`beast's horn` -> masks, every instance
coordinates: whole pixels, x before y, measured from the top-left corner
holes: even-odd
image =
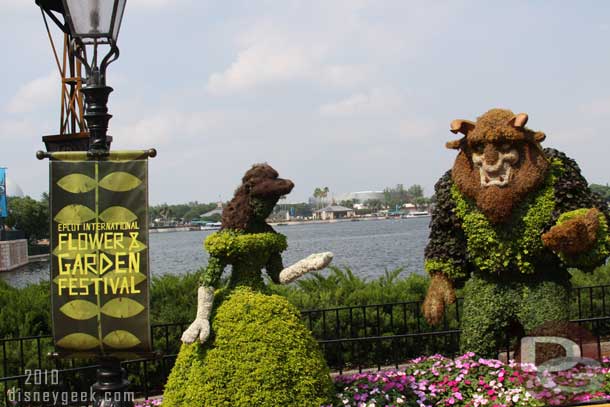
[[[460,139],[447,142],[446,144],[446,148],[451,149],[460,149],[464,138]]]
[[[528,115],[525,113],[519,113],[511,118],[509,121],[509,125],[511,125],[517,128],[523,128],[526,124],[528,120]]]
[[[460,119],[456,119],[451,122],[450,127],[450,131],[454,133],[454,134],[461,133],[467,136],[469,132],[475,128],[475,123],[472,122],[467,120]]]
[[[540,143],[546,139],[546,137],[545,133],[541,132],[537,132],[534,134],[534,138],[536,142]]]

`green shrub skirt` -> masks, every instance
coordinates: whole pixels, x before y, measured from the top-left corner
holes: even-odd
[[[217,307],[211,323],[212,335],[205,345],[197,343],[182,346],[165,388],[163,407],[279,407],[316,407],[329,402],[332,394],[332,384],[327,366],[317,343],[308,330],[301,322],[299,311],[283,297],[256,292],[244,287],[238,287]]]

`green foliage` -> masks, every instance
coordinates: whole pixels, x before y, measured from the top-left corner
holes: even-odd
[[[592,184],[589,186],[591,190],[601,196],[606,202],[610,202],[610,187],[607,183],[604,187],[604,185],[594,184]]]
[[[592,272],[585,272],[581,270],[577,269],[570,269],[569,271],[572,277],[571,280],[571,284],[576,287],[585,287],[602,285],[606,285],[610,284],[610,264],[606,264],[597,268]]]
[[[51,331],[50,326],[50,300],[49,283],[45,282],[38,284],[29,285],[24,288],[18,289],[10,286],[4,281],[0,279],[0,337],[15,337],[48,334]]]
[[[411,199],[422,198],[424,197],[423,191],[423,187],[421,185],[415,184],[408,188],[407,193],[411,198]]]
[[[370,199],[366,201],[365,204],[370,210],[375,212],[382,209],[383,207],[383,203],[381,200],[377,199]]]
[[[569,293],[566,283],[552,280],[543,280],[526,282],[512,281],[501,281],[491,276],[485,275],[473,275],[466,284],[464,288],[464,304],[462,318],[461,351],[467,352],[471,351],[485,357],[495,356],[498,349],[505,345],[504,340],[506,333],[513,323],[520,323],[526,332],[546,322],[557,320],[569,320]]]
[[[367,281],[353,274],[352,270],[347,267],[342,269],[334,266],[329,266],[330,273],[325,276],[320,273],[312,273],[309,277],[301,279],[289,286],[270,284],[271,291],[284,296],[292,303],[302,310],[358,305],[375,304],[387,302],[410,301],[420,300],[425,294],[428,283],[428,277],[416,274],[412,274],[405,278],[399,278],[402,272],[401,268],[391,271],[385,271],[383,275],[373,281]]]
[[[405,203],[410,201],[411,196],[407,192],[402,184],[398,184],[393,188],[389,187],[385,188],[383,192],[384,196],[384,203],[388,208],[393,209],[401,206]]]
[[[153,277],[150,301],[151,307],[151,320],[153,324],[157,323],[180,322],[193,320],[196,313],[195,301],[200,280],[202,273],[202,269],[195,273],[189,273],[181,276],[168,274]]]
[[[163,406],[240,407],[252,406],[267,407],[285,406],[304,407],[316,407],[329,402],[333,389],[328,370],[316,342],[306,328],[301,323],[298,310],[282,297],[257,293],[246,287],[239,287],[216,309],[212,324],[213,338],[206,344],[183,345],[165,388]]]
[[[287,241],[284,235],[277,233],[247,233],[231,230],[223,230],[210,235],[205,239],[204,246],[210,255],[231,262],[247,261],[253,263],[258,263],[258,261],[252,259],[254,255],[258,258],[269,258],[272,253],[276,253],[284,251],[287,247]]]
[[[352,199],[348,200],[343,200],[339,202],[339,205],[345,207],[349,208],[353,208],[353,207],[357,200],[353,200]]]
[[[443,274],[452,280],[460,279],[466,277],[466,273],[462,268],[455,264],[455,262],[450,260],[444,260],[427,259],[425,262],[424,267],[427,273],[439,273]]]
[[[540,237],[541,233],[552,218],[555,207],[554,184],[557,175],[561,170],[561,164],[558,160],[553,162],[543,188],[528,198],[516,208],[510,220],[504,224],[494,225],[487,218],[477,207],[475,202],[463,196],[456,185],[452,185],[452,196],[456,203],[456,213],[463,223],[463,228],[467,238],[467,249],[470,261],[481,271],[489,273],[497,273],[501,270],[506,270],[512,266],[524,274],[531,274],[535,272],[533,262],[538,261],[546,250]]]
[[[9,215],[6,220],[7,225],[21,231],[25,232],[26,236],[31,243],[35,243],[38,239],[44,239],[49,237],[49,209],[48,194],[43,194],[41,200],[37,201],[28,196],[24,197],[8,197],[8,203]]]
[[[598,213],[599,225],[594,246],[586,252],[575,256],[571,256],[561,253],[557,253],[564,263],[569,266],[580,267],[587,269],[593,268],[605,260],[610,255],[610,238],[608,235],[608,224],[603,213]],[[564,213],[558,218],[557,225],[559,225],[574,218],[585,215],[588,212],[589,208],[582,208],[580,209]]]

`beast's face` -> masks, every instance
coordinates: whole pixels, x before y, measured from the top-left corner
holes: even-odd
[[[528,193],[536,189],[543,181],[547,171],[548,163],[538,143],[544,139],[544,134],[534,132],[524,127],[527,120],[526,114],[515,115],[507,110],[493,109],[479,118],[476,123],[464,120],[455,120],[451,125],[451,130],[455,133],[460,132],[466,136],[461,139],[448,143],[447,147],[460,150],[452,171],[452,178],[462,193],[474,200],[481,211],[494,223],[500,223],[508,220],[514,209],[525,197]]]
[[[479,170],[480,184],[483,188],[492,186],[505,187],[509,185],[517,168],[521,155],[519,146],[509,142],[507,139],[499,143],[477,143],[472,147],[471,160],[475,168]]]

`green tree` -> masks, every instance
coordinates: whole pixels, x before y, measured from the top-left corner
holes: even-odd
[[[397,184],[395,188],[388,187],[384,189],[384,204],[389,208],[393,210],[394,209],[401,206],[410,200],[407,192],[404,188],[403,184]]]
[[[355,204],[354,200],[342,200],[344,201],[340,201],[339,205],[342,206],[349,208],[353,208],[354,204]]]
[[[37,240],[44,239],[49,237],[49,215],[48,194],[43,194],[41,200],[37,201],[28,196],[24,197],[8,197],[8,207],[9,215],[6,220],[7,225],[25,233],[27,239],[32,243],[36,243]]]
[[[423,189],[422,185],[414,184],[407,190],[407,195],[412,199],[423,198],[424,196]]]
[[[610,187],[607,183],[604,187],[604,185],[595,184],[591,184],[590,187],[592,191],[598,194],[605,200],[610,203]]]
[[[370,199],[365,202],[366,206],[372,211],[374,212],[379,210],[383,208],[383,203],[381,200],[377,199]]]
[[[316,199],[319,207],[321,206],[322,199],[324,199],[328,196],[329,190],[328,186],[323,188],[315,188],[313,195]]]

